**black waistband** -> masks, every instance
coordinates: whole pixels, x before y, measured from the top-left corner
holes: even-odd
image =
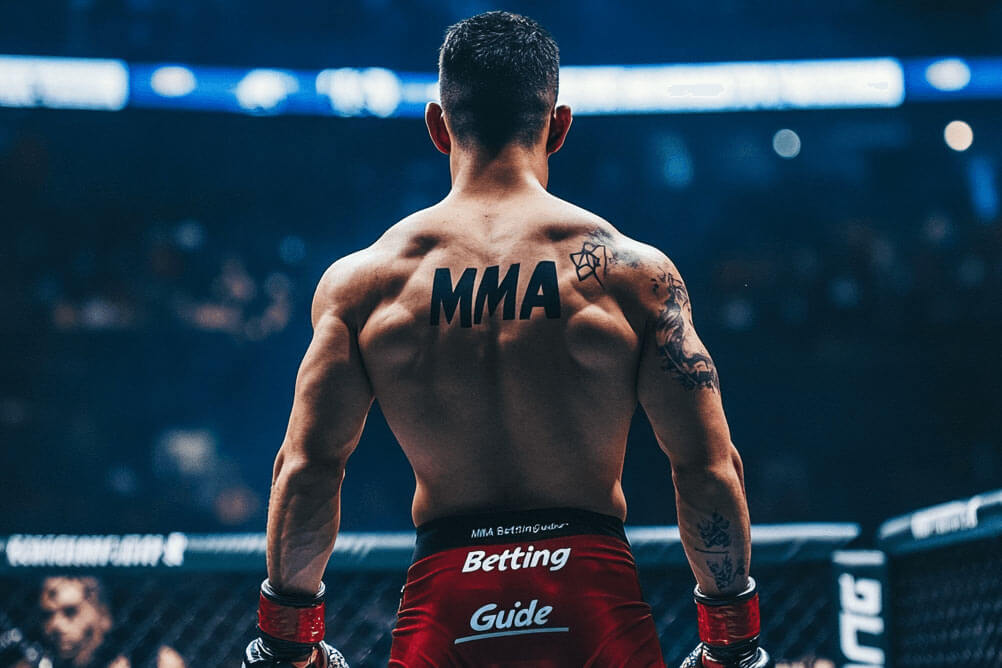
[[[623,523],[619,518],[581,509],[567,508],[551,508],[515,511],[505,511],[441,517],[418,526],[414,561],[443,550],[461,547],[535,541],[551,538],[590,534],[616,537],[628,544]]]

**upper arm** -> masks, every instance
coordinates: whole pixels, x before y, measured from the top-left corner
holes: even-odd
[[[659,443],[670,459],[674,468],[705,468],[731,461],[733,448],[722,406],[718,376],[714,362],[695,330],[690,300],[684,283],[675,265],[660,252],[654,251],[650,261],[641,264],[637,269],[650,275],[634,277],[639,290],[637,297],[645,317],[645,327],[638,371],[638,398],[649,418]]]
[[[357,444],[374,396],[362,362],[351,311],[352,292],[347,291],[346,268],[339,262],[332,266],[320,281],[312,307],[313,337],[299,369],[296,381],[293,406],[281,453],[284,463],[297,460],[301,463],[327,463],[342,466]]]

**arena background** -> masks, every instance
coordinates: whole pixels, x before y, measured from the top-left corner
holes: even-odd
[[[921,1],[628,3],[430,2],[363,1],[274,4],[257,1],[48,0],[0,3],[0,55],[117,59],[137,71],[166,64],[244,72],[263,67],[294,71],[379,67],[402,73],[432,73],[445,26],[492,7],[524,12],[546,24],[560,44],[564,66],[644,65],[892,58],[904,68],[905,97],[884,107],[675,112],[612,108],[576,119],[565,148],[551,160],[551,191],[603,216],[626,233],[665,249],[690,284],[697,325],[720,370],[725,407],[744,462],[753,523],[858,523],[854,547],[879,548],[878,526],[889,517],[1002,487],[1002,354],[1002,236],[998,193],[1002,138],[1002,11],[998,3]],[[0,337],[0,535],[262,532],[272,461],[285,429],[297,365],[310,338],[309,304],[316,281],[334,259],[373,242],[387,226],[448,192],[448,162],[432,148],[420,120],[391,113],[298,113],[294,109],[185,104],[177,97],[136,94],[116,111],[73,109],[72,93],[87,82],[26,80],[18,59],[0,58]],[[342,529],[348,531],[407,531],[413,477],[376,406],[349,467],[343,493]],[[641,414],[634,422],[624,475],[632,526],[674,523],[668,466]],[[16,613],[10,599],[32,599],[38,581],[3,576],[0,609]],[[248,567],[238,581],[251,586],[264,569]],[[819,652],[807,643],[788,658]]]

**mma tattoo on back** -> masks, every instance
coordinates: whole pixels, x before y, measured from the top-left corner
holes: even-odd
[[[458,310],[461,328],[469,328],[482,323],[485,314],[490,318],[500,306],[502,320],[514,320],[516,316],[517,288],[521,263],[514,263],[507,269],[504,278],[500,278],[500,267],[496,265],[486,267],[481,275],[479,286],[474,290],[478,271],[476,267],[466,267],[454,285],[449,267],[435,268],[431,296],[429,324],[437,327],[443,318],[446,325],[451,324]],[[562,316],[555,261],[544,260],[537,263],[530,277],[521,301],[517,319],[530,320],[535,308],[541,308],[547,319],[558,319]]]

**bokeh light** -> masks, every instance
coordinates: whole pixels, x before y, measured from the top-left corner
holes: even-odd
[[[944,138],[948,146],[952,149],[959,152],[965,151],[973,144],[973,131],[970,125],[964,121],[956,120],[949,123],[944,130]]]
[[[788,159],[794,158],[800,153],[801,147],[801,140],[798,134],[794,131],[790,129],[782,129],[774,134],[772,145],[775,151],[779,156]]]

